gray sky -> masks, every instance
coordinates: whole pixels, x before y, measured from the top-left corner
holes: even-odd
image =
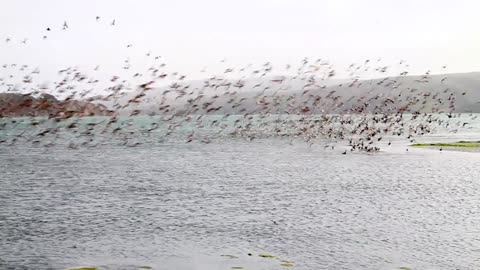
[[[341,69],[354,62],[361,63],[367,59],[382,59],[382,63],[393,66],[402,59],[410,63],[410,73],[422,73],[430,69],[434,73],[480,71],[480,1],[457,0],[453,1],[439,0],[362,0],[244,0],[240,1],[208,0],[24,0],[8,1],[4,0],[0,12],[0,63],[30,64],[38,67],[47,75],[60,68],[76,65],[90,69],[99,64],[104,72],[113,73],[118,71],[127,57],[131,59],[134,68],[149,65],[153,61],[145,56],[148,51],[165,58],[170,70],[189,74],[193,78],[205,76],[198,72],[206,65],[213,74],[229,66],[240,67],[251,62],[258,64],[268,61],[282,67],[286,63],[297,63],[305,57],[328,59],[332,64]],[[66,31],[60,30],[64,21],[68,22],[70,28]],[[109,24],[114,18],[116,23],[113,27]],[[101,17],[100,22],[94,21],[97,15]],[[20,43],[24,38],[28,39],[27,44]],[[440,70],[443,65],[449,66],[446,70]],[[126,48],[126,44],[133,44],[132,48]],[[43,40],[42,35],[48,35],[48,39]],[[7,37],[12,40],[8,43],[4,42]],[[225,57],[226,63],[218,62]],[[47,34],[46,27],[52,28]],[[392,73],[400,70],[392,68]]]

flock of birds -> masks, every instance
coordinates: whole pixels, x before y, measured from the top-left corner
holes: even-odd
[[[56,29],[52,27],[46,27],[44,32],[41,38],[45,40],[48,39],[50,33],[51,33]],[[60,29],[65,30],[69,29],[69,24],[66,22],[68,21],[64,21],[61,27],[57,28]],[[12,37],[8,36],[4,38],[4,42],[7,43],[11,43],[15,41]],[[30,40],[27,38],[20,39],[20,41],[23,44],[28,44],[26,43]],[[97,23],[100,23],[101,22],[101,18],[100,16],[96,16],[95,19]],[[111,26],[115,26],[115,24],[116,20],[114,18],[110,23]]]
[[[421,85],[429,82],[431,75],[427,72],[416,80],[419,87],[402,85],[407,71],[400,72],[398,76],[366,81],[361,80],[355,75],[361,72],[375,71],[380,75],[386,73],[390,67],[380,65],[381,59],[375,61],[367,60],[359,64],[351,64],[347,71],[353,79],[347,80],[335,80],[337,72],[331,64],[325,60],[304,58],[299,64],[276,68],[269,62],[256,66],[252,64],[242,67],[226,67],[223,73],[200,81],[188,81],[187,75],[168,71],[167,64],[162,57],[147,51],[146,55],[153,63],[146,72],[133,71],[130,59],[126,59],[121,69],[129,74],[125,77],[116,74],[103,81],[75,67],[58,70],[59,80],[52,85],[44,83],[34,83],[41,69],[26,65],[0,64],[0,92],[42,97],[46,92],[64,100],[81,100],[103,106],[101,117],[80,111],[74,113],[56,112],[45,117],[14,118],[0,117],[0,144],[16,145],[24,142],[49,147],[66,140],[69,148],[92,147],[117,140],[120,144],[132,147],[148,142],[147,137],[159,142],[180,133],[186,142],[211,143],[215,138],[236,137],[251,140],[268,137],[286,138],[292,143],[296,140],[303,140],[309,144],[322,143],[328,148],[335,149],[335,142],[346,142],[352,151],[376,152],[380,150],[379,143],[390,145],[394,136],[414,141],[415,137],[431,133],[439,127],[455,129],[468,127],[468,122],[456,119],[458,115],[454,114],[457,97],[465,96],[467,92],[456,92],[447,88],[442,91],[422,91]],[[15,111],[16,107],[29,107],[35,111],[47,110],[54,104],[46,101],[32,106],[32,102],[16,103],[7,103],[0,111]],[[396,66],[407,70],[408,65],[401,60]],[[71,29],[65,20],[61,30]],[[293,75],[281,76],[274,74],[287,73]],[[116,21],[111,20],[110,25],[115,27]],[[46,32],[52,32],[53,28],[47,27]],[[8,37],[5,42],[9,43],[12,39]],[[92,72],[99,71],[97,65]],[[220,63],[226,64],[225,58]],[[101,20],[97,15],[96,22]],[[369,91],[358,91],[365,88]]]

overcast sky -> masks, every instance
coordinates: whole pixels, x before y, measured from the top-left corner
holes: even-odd
[[[229,65],[239,67],[250,62],[260,64],[267,60],[281,67],[286,63],[297,63],[305,57],[327,59],[340,69],[351,63],[380,58],[385,65],[395,65],[401,58],[409,63],[411,73],[441,72],[441,66],[447,65],[445,72],[480,71],[480,1],[474,0],[369,0],[365,1],[353,0],[244,0],[240,1],[210,0],[21,0],[10,1],[3,0],[0,9],[0,63],[32,64],[47,72],[74,65],[91,69],[98,64],[106,71],[113,73],[120,68],[128,56],[135,65],[141,65],[149,61],[145,55],[148,51],[164,57],[171,70],[176,70],[196,76],[203,76],[198,72],[205,66],[213,71],[222,69]],[[61,30],[64,20],[69,24],[69,30]],[[222,58],[227,58],[226,63],[219,63]],[[95,16],[100,16],[100,21],[96,23]],[[21,43],[24,38],[28,39],[26,44]],[[49,36],[46,40],[41,39],[43,35]],[[9,43],[4,42],[6,38],[12,39]],[[115,19],[115,26],[109,25]]]

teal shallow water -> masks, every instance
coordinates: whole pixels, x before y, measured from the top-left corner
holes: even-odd
[[[346,139],[358,137],[358,134],[351,135],[352,131],[359,121],[368,119],[369,127],[385,128],[389,126],[390,130],[385,134],[384,140],[402,140],[414,131],[418,132],[418,124],[427,124],[430,130],[423,136],[414,136],[414,139],[422,141],[426,138],[443,136],[448,139],[457,138],[467,139],[480,133],[480,120],[479,115],[465,114],[450,118],[445,115],[433,115],[434,121],[429,125],[427,121],[431,118],[422,115],[412,120],[412,115],[405,115],[401,121],[390,125],[393,121],[386,124],[379,124],[371,121],[372,116],[331,115],[326,118],[319,116],[307,116],[303,122],[304,116],[296,115],[271,115],[265,116],[253,115],[247,120],[244,116],[236,115],[227,116],[219,115],[211,115],[205,116],[193,115],[185,117],[153,116],[121,117],[112,124],[109,117],[94,117],[72,118],[58,122],[53,119],[39,118],[6,118],[0,119],[0,140],[6,144],[24,143],[36,145],[67,145],[72,143],[76,145],[95,146],[102,144],[120,144],[155,143],[168,141],[177,142],[184,140],[189,134],[196,141],[238,137],[267,138],[271,137],[298,138],[295,134],[304,128],[309,130],[309,134],[318,139],[332,139],[336,141],[331,135],[341,133],[345,135]],[[402,136],[394,135],[401,130]],[[349,124],[345,123],[345,119],[352,122]],[[55,131],[41,134],[47,130]],[[309,125],[314,123],[314,129]]]

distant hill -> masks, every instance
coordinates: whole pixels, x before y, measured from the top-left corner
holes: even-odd
[[[314,77],[297,78],[293,77],[285,77],[255,78],[243,80],[211,79],[203,81],[188,81],[178,82],[166,87],[156,88],[145,91],[143,95],[130,105],[119,110],[127,114],[137,109],[145,114],[163,114],[184,113],[209,114],[280,113],[347,113],[370,112],[382,113],[393,112],[443,112],[466,113],[480,113],[480,72],[442,75],[402,76],[370,80],[333,80],[323,81]],[[134,92],[126,95],[118,100],[119,104],[124,105],[141,92]],[[107,106],[113,106],[113,102],[103,102]]]
[[[480,113],[480,72],[454,74],[392,77],[371,80],[337,79],[322,80],[314,76],[294,77],[282,76],[244,79],[240,80],[217,78],[212,78],[202,81],[179,81],[164,87],[159,87],[146,90],[139,89],[114,98],[96,97],[83,101],[77,100],[59,101],[53,95],[44,94],[38,97],[13,93],[0,93],[0,117],[13,116],[111,115],[113,110],[123,114],[247,114],[264,113],[279,114],[328,113],[358,113],[435,112]]]
[[[48,116],[53,117],[87,116],[100,115],[110,115],[111,113],[106,107],[100,104],[95,104],[83,101],[74,100],[62,101],[57,100],[54,96],[48,94],[44,94],[38,97],[35,97],[28,94],[6,93],[0,93],[0,117],[13,117],[28,116],[35,117],[39,116],[46,117]]]

